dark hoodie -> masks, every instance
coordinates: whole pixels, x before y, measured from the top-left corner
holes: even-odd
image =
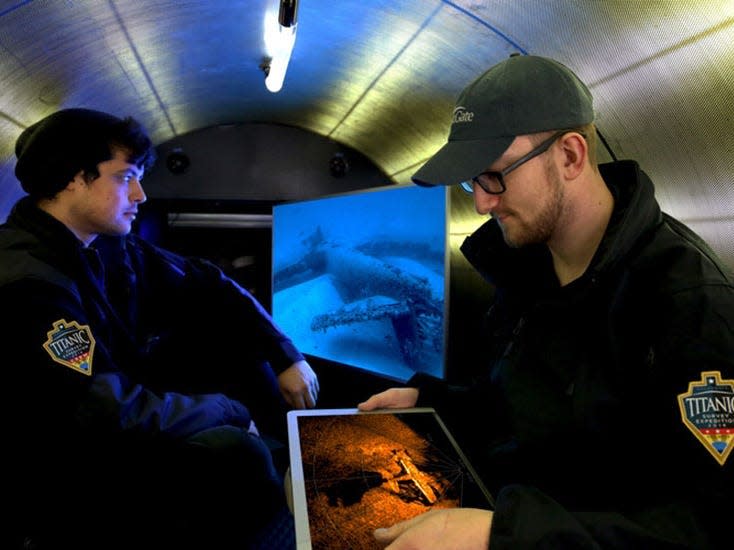
[[[42,548],[124,548],[159,534],[170,545],[174,536],[204,535],[207,544],[217,545],[217,533],[233,533],[240,544],[285,497],[266,444],[248,433],[252,410],[244,396],[258,393],[264,401],[277,394],[273,376],[263,379],[262,361],[280,372],[303,357],[251,295],[206,261],[180,257],[134,237],[99,237],[86,249],[70,230],[25,198],[20,200],[0,230],[0,340],[4,349],[2,416],[7,470],[15,478],[3,495],[13,533]],[[257,497],[259,506],[243,517],[243,506],[214,506],[214,501],[230,501],[233,494],[239,501]]]
[[[732,458],[723,461],[734,445],[732,439],[714,444],[691,431],[681,400],[691,384],[701,388],[707,379],[734,400],[734,280],[706,244],[687,227],[659,210],[650,180],[632,160],[599,166],[615,200],[614,212],[601,243],[584,275],[561,288],[554,271],[547,246],[507,247],[497,222],[490,219],[463,243],[462,252],[495,289],[495,300],[486,317],[487,338],[471,385],[450,388],[421,374],[408,383],[421,388],[419,405],[433,405],[456,433],[496,499],[490,548],[723,548],[729,515],[733,509]],[[734,429],[734,411],[723,410],[712,423],[722,429]]]

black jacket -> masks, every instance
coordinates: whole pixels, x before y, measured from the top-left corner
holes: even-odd
[[[487,316],[487,335],[475,379],[469,386],[448,388],[420,374],[409,383],[421,387],[419,404],[433,404],[457,433],[476,467],[496,497],[490,548],[722,548],[733,504],[731,453],[734,437],[734,280],[700,237],[659,209],[650,180],[632,161],[601,165],[601,174],[615,197],[615,210],[602,242],[584,276],[561,288],[545,245],[511,249],[504,243],[499,226],[491,219],[465,241],[461,249],[473,266],[495,287],[495,300]],[[706,388],[716,390],[717,408],[696,417],[693,402]]]
[[[104,493],[122,501],[130,490],[123,482],[155,484],[176,466],[183,467],[180,444],[200,448],[203,443],[222,443],[232,434],[247,447],[252,443],[262,452],[263,446],[246,440],[252,412],[241,402],[249,394],[266,398],[263,388],[273,391],[274,376],[303,357],[255,299],[208,261],[184,258],[156,247],[133,235],[121,238],[99,237],[86,249],[65,226],[38,208],[27,198],[19,201],[0,231],[0,337],[4,351],[3,433],[14,450],[8,454],[25,484],[19,488],[20,498],[31,511],[47,506],[49,515],[66,490],[96,501],[100,495],[95,488],[111,483]],[[169,478],[168,488],[191,487],[194,469],[191,476]],[[244,460],[235,467],[245,475],[249,467]],[[226,427],[224,439],[210,431]],[[269,364],[274,370],[269,377],[263,374]],[[22,511],[20,501],[8,503]],[[61,504],[69,512],[69,501]]]

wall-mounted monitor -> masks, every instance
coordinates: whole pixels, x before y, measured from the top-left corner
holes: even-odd
[[[444,378],[446,365],[448,237],[448,191],[446,187],[426,188],[409,185],[376,188],[365,191],[277,205],[273,207],[272,244],[273,280],[272,311],[274,320],[288,334],[303,353],[345,364],[403,382],[418,371]]]

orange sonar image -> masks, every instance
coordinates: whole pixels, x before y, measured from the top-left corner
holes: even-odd
[[[299,549],[380,549],[371,532],[378,527],[385,527],[434,509],[468,506],[489,507],[491,499],[475,478],[464,458],[433,411],[420,414],[410,413],[307,415],[298,417],[297,425],[310,546],[299,545]]]

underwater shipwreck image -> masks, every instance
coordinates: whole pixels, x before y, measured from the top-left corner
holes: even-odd
[[[274,208],[273,229],[273,318],[303,352],[405,380],[420,370],[442,378],[444,365],[445,287],[445,190],[407,189],[388,190],[278,206]]]
[[[369,414],[341,416],[305,416],[298,419],[312,550],[357,550],[379,548],[371,532],[378,527],[384,527],[434,509],[462,506],[488,506],[485,498],[477,488],[450,442],[436,430],[430,415],[402,414]]]

